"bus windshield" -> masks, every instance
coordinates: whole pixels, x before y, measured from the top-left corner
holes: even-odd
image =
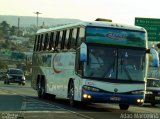
[[[125,80],[142,81],[144,80],[146,68],[145,53],[145,51],[144,50],[130,49],[114,48],[110,47],[92,46],[88,46],[88,60],[84,65],[84,76],[92,78],[92,77],[96,78],[100,78],[105,80],[108,79]]]

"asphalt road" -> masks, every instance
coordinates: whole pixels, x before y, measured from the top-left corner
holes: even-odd
[[[131,119],[160,119],[160,105],[153,107],[149,104],[145,104],[144,106],[130,106],[129,110],[125,111],[124,110],[120,110],[118,105],[114,104],[92,104],[84,105],[80,104],[76,107],[74,108],[69,106],[69,104],[68,100],[66,100],[58,98],[57,97],[55,101],[49,99],[47,100],[38,99],[36,91],[31,88],[30,85],[30,81],[27,81],[27,83],[25,86],[21,86],[17,84],[4,85],[2,81],[0,81],[0,119]]]

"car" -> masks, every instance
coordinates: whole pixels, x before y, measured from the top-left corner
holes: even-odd
[[[146,90],[145,99],[144,103],[151,103],[152,106],[155,106],[156,104],[160,104],[160,79],[154,78],[148,78],[147,81],[147,85]]]
[[[25,85],[25,77],[23,71],[21,69],[13,68],[9,68],[7,71],[6,77],[4,81],[4,84],[17,83],[20,85],[23,84],[21,85]]]

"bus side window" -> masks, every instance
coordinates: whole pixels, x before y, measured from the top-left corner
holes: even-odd
[[[72,36],[71,41],[71,48],[74,49],[75,49],[75,45],[77,32],[77,28],[75,28],[74,27]]]
[[[58,43],[58,47],[57,47],[59,51],[61,49],[61,45],[62,39],[63,31],[60,31],[59,39]]]
[[[63,32],[61,44],[61,49],[64,49],[65,40],[66,36],[66,30],[63,30]]]
[[[75,50],[78,46],[78,42],[79,36],[80,28],[77,28],[77,30],[75,42]]]
[[[38,50],[40,39],[40,35],[38,35],[38,37],[37,41],[35,45],[35,51],[39,51]]]
[[[54,48],[54,32],[52,32],[50,36],[49,46],[49,50],[53,50]]]
[[[82,76],[83,74],[82,70],[82,66],[83,66],[81,61],[80,60],[80,50],[81,49],[77,50],[76,55],[76,62],[75,67],[76,73]]]
[[[69,39],[69,33],[70,33],[68,29],[66,32],[66,36],[64,44],[64,49],[67,49],[67,47]]]
[[[35,38],[34,47],[34,51],[36,51],[37,42],[38,40],[38,36],[36,34]]]
[[[57,49],[59,41],[60,31],[57,31],[56,35],[55,44],[55,49]]]
[[[72,37],[73,29],[70,29],[68,42],[67,47],[67,49],[70,49],[71,47],[71,43]]]
[[[85,29],[81,27],[79,32],[79,36],[77,40],[77,48],[80,47],[81,43],[84,42],[85,30]]]
[[[43,45],[43,50],[46,50],[48,45],[48,39],[49,41],[48,34],[47,32],[45,35],[45,38],[43,42],[44,46]]]
[[[37,51],[41,51],[43,47],[43,42],[42,44],[43,40],[43,35],[42,33],[40,40],[39,46],[39,50]]]

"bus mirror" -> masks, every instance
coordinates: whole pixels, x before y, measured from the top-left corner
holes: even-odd
[[[150,49],[150,55],[151,53],[150,58],[151,66],[155,67],[159,67],[159,59],[158,52],[153,48]]]
[[[80,47],[80,61],[85,62],[87,61],[87,47],[85,43],[82,43]]]

